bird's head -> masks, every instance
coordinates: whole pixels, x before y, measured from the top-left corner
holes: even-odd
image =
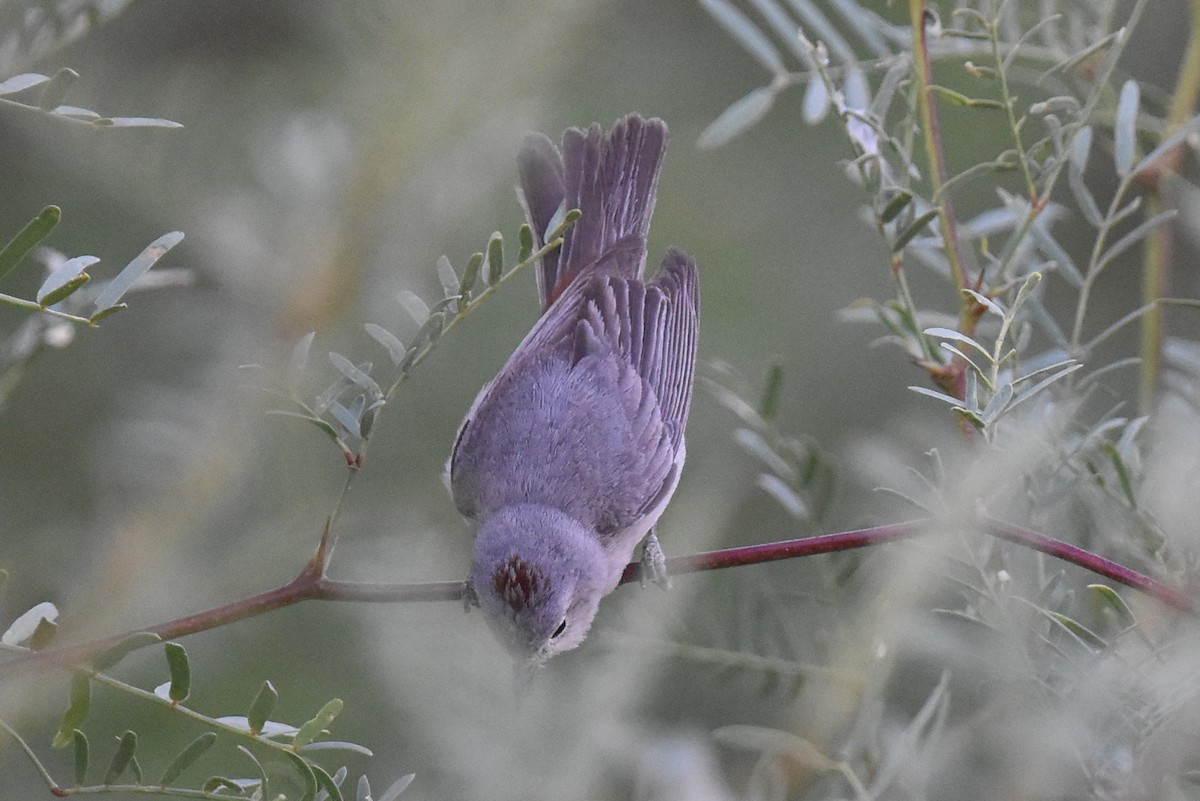
[[[490,627],[517,661],[519,674],[524,664],[530,671],[557,654],[574,648],[583,641],[593,621],[600,600],[607,590],[608,561],[594,534],[561,512],[544,506],[522,505],[502,510],[483,524],[478,535],[469,582]]]

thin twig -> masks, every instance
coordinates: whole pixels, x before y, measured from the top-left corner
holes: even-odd
[[[938,218],[947,258],[956,290],[960,293],[967,285],[960,244],[957,235],[957,227],[951,198],[940,191],[948,176],[933,92],[932,64],[928,47],[924,0],[908,0],[913,39],[914,76],[917,83],[918,105],[925,148],[928,161],[931,195],[940,197],[938,205]],[[971,314],[972,303],[962,300],[960,322],[962,332],[971,335],[977,317]]]
[[[1143,414],[1150,413],[1157,393],[1164,332],[1163,311],[1156,301],[1165,295],[1168,288],[1172,254],[1173,225],[1169,222],[1151,233],[1143,253],[1143,303],[1155,304],[1142,321],[1140,352],[1139,410]],[[1200,93],[1200,0],[1190,2],[1191,25],[1189,38],[1162,134],[1163,139],[1167,138],[1193,115]],[[1186,144],[1181,142],[1178,146],[1169,150],[1137,178],[1148,186],[1147,218],[1173,205],[1167,177],[1177,170],[1186,152]]]
[[[466,584],[460,580],[422,583],[352,582],[329,579],[322,575],[323,557],[320,549],[295,579],[281,587],[235,602],[133,632],[46,651],[31,652],[0,663],[0,677],[33,668],[65,668],[83,663],[139,634],[152,633],[167,641],[309,600],[390,603],[445,601],[462,601]],[[934,521],[923,519],[868,528],[682,556],[666,560],[668,573],[674,575],[735,567],[860,548],[912,537],[928,529]],[[1081,548],[1014,524],[988,519],[980,523],[984,533],[1031,547],[1143,592],[1173,608],[1192,613],[1198,611],[1195,603],[1183,592]],[[640,563],[627,565],[620,583],[636,582],[640,577]]]

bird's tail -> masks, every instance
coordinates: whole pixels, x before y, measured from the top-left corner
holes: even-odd
[[[539,134],[529,136],[520,154],[519,164],[522,198],[539,246],[564,211],[578,207],[583,216],[569,229],[560,250],[544,258],[539,273],[539,291],[544,311],[577,276],[606,255],[605,267],[626,278],[640,277],[644,265],[648,227],[655,203],[658,178],[665,149],[667,128],[663,120],[631,114],[618,121],[606,136],[596,123],[585,130],[569,128],[563,134],[561,155],[548,138]]]

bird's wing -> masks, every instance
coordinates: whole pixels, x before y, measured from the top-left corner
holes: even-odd
[[[546,232],[559,209],[579,208],[583,216],[567,231],[560,251],[544,257],[538,273],[539,293],[544,313],[583,270],[596,262],[620,241],[634,243],[635,258],[622,261],[628,277],[639,277],[644,262],[648,227],[654,207],[659,173],[665,151],[667,128],[661,119],[629,115],[618,121],[605,137],[599,125],[593,125],[586,130],[571,127],[564,132],[561,156],[547,137],[536,133],[527,138],[518,159],[522,200],[538,246],[544,245]]]
[[[672,250],[655,280],[648,284],[615,273],[630,244],[617,244],[584,279],[575,282],[538,322],[491,384],[480,395],[460,431],[450,462],[451,486],[459,509],[468,517],[486,516],[507,504],[529,502],[552,504],[601,533],[624,531],[662,503],[677,482],[695,355],[698,294],[694,264],[683,254]]]
[[[699,300],[695,263],[682,252],[671,249],[653,281],[646,285],[639,280],[613,275],[599,275],[581,284],[581,304],[572,344],[572,362],[577,363],[586,356],[605,357],[610,353],[636,374],[650,391],[657,410],[656,417],[668,432],[675,449],[679,448],[690,405],[697,340]]]

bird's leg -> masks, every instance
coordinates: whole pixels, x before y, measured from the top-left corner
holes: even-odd
[[[666,559],[653,527],[652,527],[643,544],[643,549],[640,564],[641,568],[640,575],[641,586],[645,587],[648,581],[652,581],[664,590],[670,589],[671,583],[666,567]]]
[[[480,604],[477,594],[470,580],[464,581],[463,601],[464,611],[469,613],[472,607],[478,608]]]

